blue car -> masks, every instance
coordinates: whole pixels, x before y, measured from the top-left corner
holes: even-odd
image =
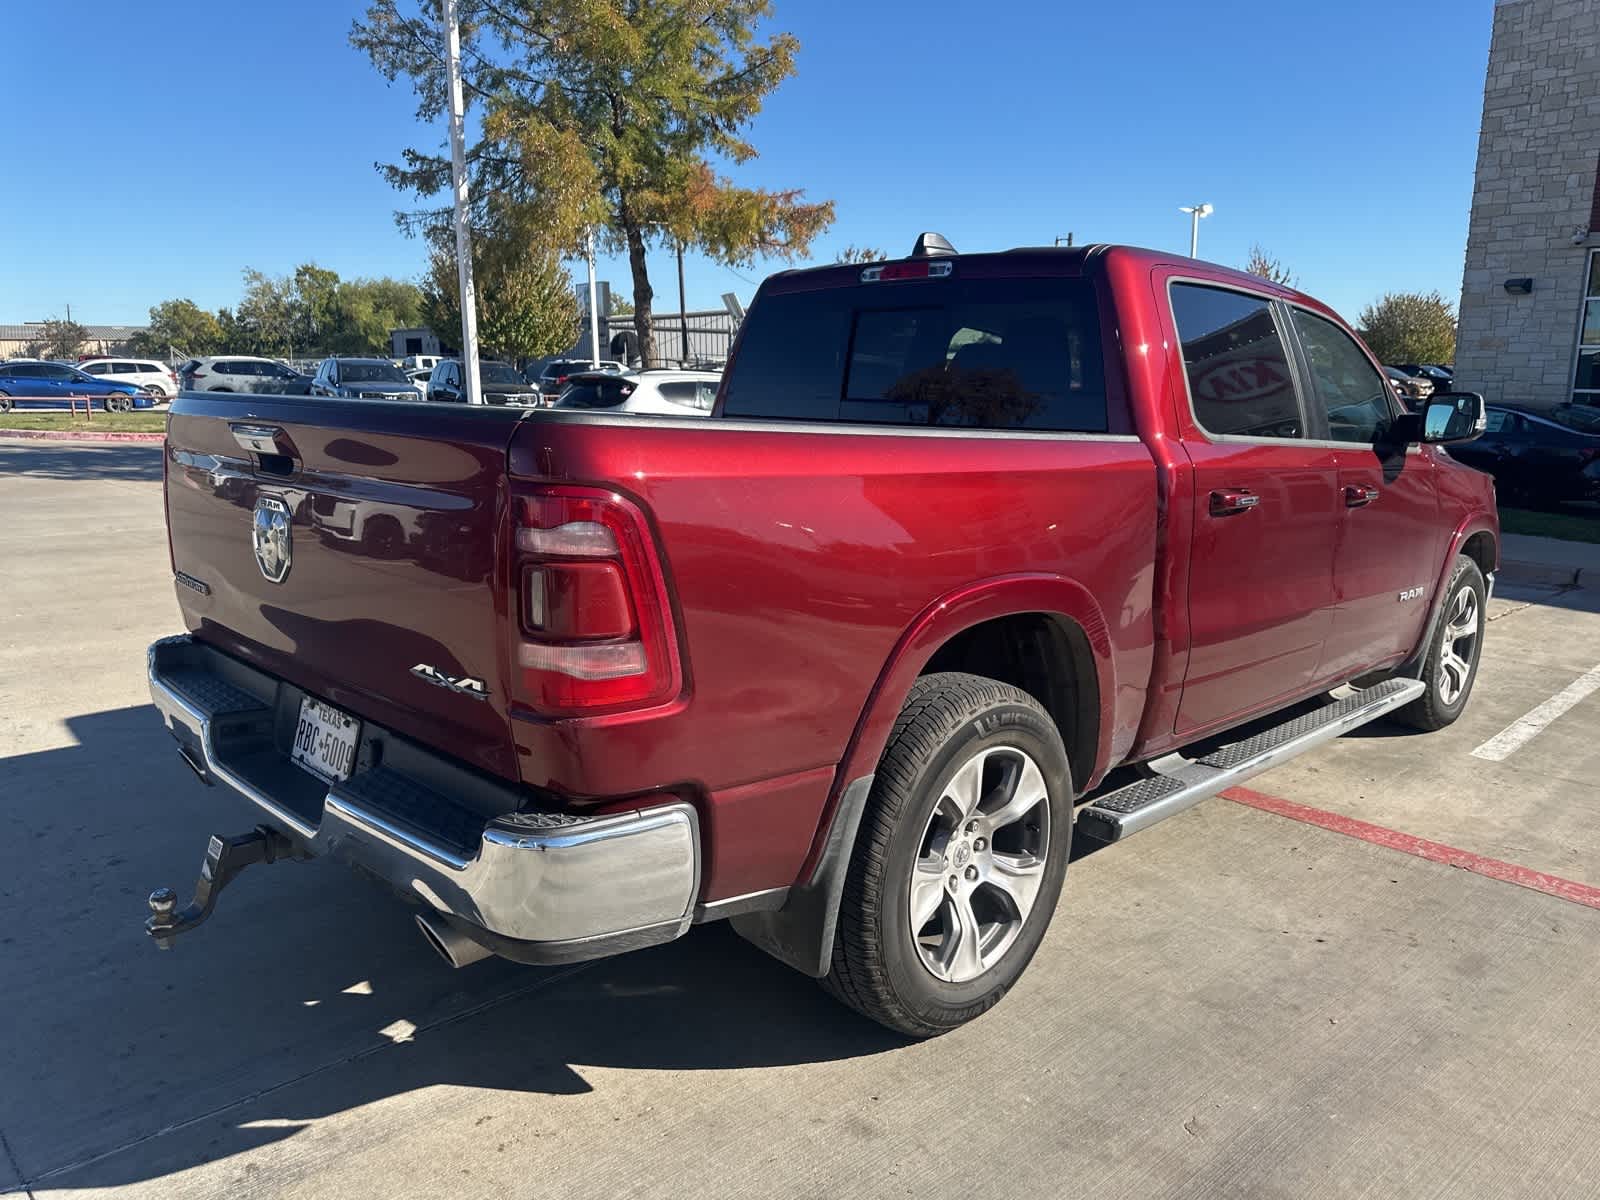
[[[155,406],[152,397],[133,384],[119,383],[90,374],[68,364],[41,360],[12,360],[0,364],[0,412],[10,411],[14,408],[60,408],[66,406],[68,397],[92,397],[100,400],[105,411],[124,411]]]

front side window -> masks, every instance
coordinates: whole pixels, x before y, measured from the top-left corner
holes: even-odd
[[[1306,437],[1305,426],[1284,346],[1269,301],[1262,297],[1199,284],[1173,283],[1171,301],[1196,422],[1212,435],[1296,439]]]
[[[111,372],[111,364],[101,363],[91,363],[85,365],[82,369],[91,374],[99,375]]]
[[[1296,307],[1291,315],[1301,342],[1312,379],[1314,399],[1328,419],[1329,435],[1333,440],[1371,445],[1387,436],[1394,418],[1383,379],[1354,340],[1334,323]]]
[[[1510,415],[1506,410],[1490,408],[1486,414],[1485,432],[1491,434],[1499,434],[1506,430]]]

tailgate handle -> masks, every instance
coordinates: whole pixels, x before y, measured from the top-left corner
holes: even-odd
[[[298,452],[288,434],[279,427],[261,424],[234,423],[229,425],[236,443],[243,449],[257,456],[256,463],[259,468],[273,474],[292,475],[300,465]]]

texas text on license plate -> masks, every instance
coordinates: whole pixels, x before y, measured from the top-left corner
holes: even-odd
[[[312,773],[328,781],[341,781],[348,778],[354,765],[360,732],[360,722],[355,718],[317,699],[307,696],[302,701],[292,747],[292,759]]]

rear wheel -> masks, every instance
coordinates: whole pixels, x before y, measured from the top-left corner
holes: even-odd
[[[1003,997],[1030,961],[1049,923],[1062,885],[1071,841],[1072,793],[1068,761],[1055,725],[1036,701],[1015,687],[978,676],[942,672],[918,679],[896,724],[877,771],[844,887],[831,969],[823,985],[840,1000],[891,1029],[917,1038],[948,1032],[988,1010]]]
[[[1480,569],[1471,558],[1459,555],[1447,586],[1442,616],[1431,640],[1420,677],[1426,688],[1419,698],[1393,714],[1396,719],[1424,731],[1438,730],[1454,722],[1465,708],[1476,677],[1486,623],[1486,584]]]

